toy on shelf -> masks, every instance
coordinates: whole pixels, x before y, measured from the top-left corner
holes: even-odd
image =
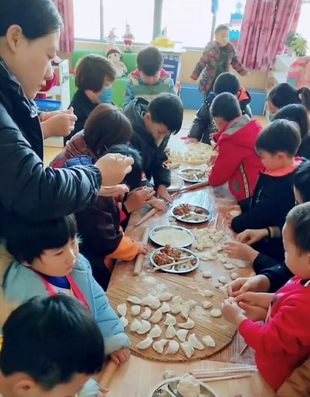
[[[168,38],[167,33],[167,28],[164,28],[161,33],[161,35],[151,42],[151,46],[152,45],[160,47],[170,47],[170,48],[175,46],[175,43]]]
[[[115,42],[118,37],[115,33],[116,28],[112,28],[107,37],[107,41],[108,45],[110,45],[114,46],[115,44]]]
[[[122,56],[121,52],[119,48],[114,46],[115,47],[110,47],[107,52],[107,57],[112,63],[116,71],[116,78],[121,77],[127,74],[127,69],[126,65],[122,62],[121,61]]]
[[[125,35],[124,33],[123,39],[124,43],[126,48],[125,47],[125,52],[132,52],[132,44],[135,39],[135,38],[131,30],[131,27],[127,22],[126,26]]]

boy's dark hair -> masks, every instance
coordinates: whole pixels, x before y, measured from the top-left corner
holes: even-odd
[[[173,94],[164,93],[159,95],[149,103],[146,112],[150,113],[152,121],[156,123],[161,123],[165,125],[172,134],[176,134],[181,129],[183,120],[183,105],[179,97]]]
[[[0,0],[0,37],[5,36],[9,27],[16,24],[21,28],[24,36],[29,40],[34,40],[45,36],[62,28],[63,24],[60,16],[52,0]]]
[[[228,122],[238,117],[242,114],[239,102],[235,96],[230,93],[226,92],[216,96],[212,103],[210,111],[213,118],[216,117],[220,117],[224,119],[224,120]]]
[[[282,152],[286,153],[293,158],[296,154],[301,143],[301,137],[299,128],[297,124],[293,122],[284,119],[280,119],[273,122],[264,128],[259,134],[256,141],[256,151],[263,150],[273,155],[277,153]]]
[[[79,301],[72,297],[64,294],[60,294],[44,298],[34,298],[20,306],[10,315],[3,327],[3,343],[0,355],[0,365],[2,373],[7,377],[16,373],[25,373],[46,390],[50,390],[58,385],[67,383],[77,374],[93,375],[101,370],[104,359],[104,344],[102,335],[93,315]]]
[[[288,214],[286,218],[286,222],[293,228],[291,235],[294,242],[298,249],[302,252],[310,252],[310,202],[308,202],[294,207]]]
[[[132,133],[132,128],[130,122],[120,109],[110,104],[101,103],[92,111],[87,120],[84,127],[84,134],[85,142],[92,152],[98,159],[103,156],[112,145],[126,143],[130,140]]]
[[[218,95],[225,92],[230,93],[236,96],[238,93],[240,89],[240,84],[239,80],[237,76],[231,73],[227,72],[220,74],[215,81],[214,86],[214,91],[215,95]]]
[[[77,63],[76,68],[75,83],[76,87],[84,91],[88,89],[94,92],[100,92],[103,87],[103,83],[105,78],[109,79],[112,83],[116,77],[116,71],[111,61],[104,57],[100,55],[93,54],[89,54],[80,59]]]
[[[77,225],[74,215],[71,215],[53,220],[40,223],[32,222],[17,215],[13,215],[5,227],[4,233],[4,237],[6,244],[7,251],[19,262],[25,262],[30,265],[33,263],[34,259],[39,258],[45,250],[61,248],[67,244],[70,239],[74,239],[77,234]]]
[[[118,145],[114,145],[110,147],[106,153],[118,153],[130,157],[134,158],[134,163],[132,166],[132,171],[124,177],[123,183],[127,184],[130,188],[132,190],[140,186],[141,184],[141,179],[143,168],[142,158],[138,151],[129,144],[120,144]]]
[[[150,46],[145,48],[140,51],[139,52],[137,56],[137,66],[138,70],[148,76],[153,76],[161,70],[163,63],[163,57],[161,53],[158,48]]]
[[[303,161],[297,169],[295,174],[294,177],[294,187],[297,189],[301,196],[303,203],[310,202],[310,162],[308,161]]]
[[[230,29],[227,25],[223,24],[222,24],[218,26],[217,26],[215,30],[215,34],[216,34],[221,31],[224,30],[230,31]]]
[[[303,105],[299,104],[292,104],[285,106],[276,113],[273,119],[273,120],[284,119],[297,123],[300,129],[301,138],[302,140],[307,138],[308,136],[309,131],[310,127],[310,121],[309,116],[307,112],[307,110]]]
[[[294,87],[287,83],[281,83],[272,88],[267,95],[267,100],[270,100],[275,107],[280,108],[290,104],[301,104],[305,106],[308,111],[310,110],[310,92],[309,88],[303,87],[297,90]]]

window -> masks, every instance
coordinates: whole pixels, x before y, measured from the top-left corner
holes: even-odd
[[[297,27],[296,32],[301,34],[308,41],[308,45],[309,49],[308,53],[309,55],[310,47],[310,32],[309,25],[310,5],[310,0],[304,0],[301,11]]]
[[[91,40],[101,40],[101,18],[100,16],[101,0],[74,0],[74,21],[75,37],[80,39]]]

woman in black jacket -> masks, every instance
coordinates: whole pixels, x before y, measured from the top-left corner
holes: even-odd
[[[118,161],[119,155],[110,155],[99,160],[94,166],[84,167],[76,167],[66,170],[43,168],[43,136],[36,107],[32,99],[51,77],[53,72],[51,62],[56,55],[62,26],[61,18],[51,0],[0,0],[0,193],[0,232],[12,211],[27,218],[38,222],[64,216],[76,212],[90,205],[97,196],[101,185],[113,185],[123,180],[125,173],[131,170],[132,159],[125,158],[124,161]]]

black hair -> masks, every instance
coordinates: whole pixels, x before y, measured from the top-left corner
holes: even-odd
[[[226,92],[218,95],[213,101],[210,109],[212,117],[219,117],[223,118],[227,122],[232,120],[238,117],[242,114],[239,102],[235,96],[230,93]]]
[[[104,360],[104,343],[102,335],[94,317],[79,301],[72,297],[64,294],[59,294],[43,298],[33,298],[13,311],[3,326],[3,343],[0,355],[0,365],[2,373],[7,377],[16,373],[25,373],[46,390],[50,390],[58,385],[67,383],[77,374],[94,375],[101,370]]]
[[[161,70],[163,63],[163,57],[161,53],[157,47],[150,46],[145,48],[140,51],[139,52],[137,56],[137,66],[138,70],[142,72],[146,75],[149,76],[153,76]]]
[[[295,189],[300,193],[303,203],[310,202],[310,162],[308,161],[303,161],[297,169],[296,172],[294,176],[294,181],[293,181]]]
[[[310,202],[308,202],[294,207],[288,214],[286,218],[286,222],[293,228],[291,235],[294,242],[298,249],[302,252],[310,252]]]
[[[45,36],[62,28],[63,24],[60,16],[52,0],[0,0],[0,37],[5,36],[10,26],[17,25],[21,28],[24,36],[29,40],[34,40]]]
[[[25,262],[30,265],[33,263],[34,259],[39,258],[45,250],[60,248],[66,245],[70,239],[74,239],[77,234],[77,225],[74,215],[71,215],[53,220],[40,223],[33,222],[14,214],[10,219],[4,230],[4,237],[7,250],[18,262]]]
[[[309,131],[310,127],[310,121],[309,116],[307,112],[307,110],[303,105],[299,104],[291,104],[286,106],[285,106],[276,113],[273,119],[274,120],[282,119],[286,119],[297,123],[300,129],[301,138],[302,140],[307,138],[308,136]]]
[[[258,151],[263,150],[273,155],[280,152],[284,152],[293,157],[295,156],[301,143],[301,137],[299,128],[297,124],[293,122],[283,119],[274,121],[267,126],[258,134],[256,142],[256,150]]]
[[[114,145],[110,147],[106,153],[118,153],[130,157],[134,158],[134,163],[132,166],[132,171],[124,177],[123,183],[127,184],[130,188],[131,191],[141,185],[141,179],[143,168],[142,158],[139,152],[129,144],[117,144],[119,145]]]
[[[156,123],[161,123],[165,125],[172,134],[176,134],[181,129],[183,120],[183,105],[179,97],[173,94],[164,93],[159,95],[149,103],[146,112],[150,113],[152,121]]]
[[[215,30],[215,34],[216,34],[221,31],[224,30],[230,31],[230,29],[227,25],[223,24],[222,24],[218,26],[217,26]]]
[[[291,104],[301,104],[305,106],[308,111],[310,110],[310,91],[307,87],[303,87],[297,90],[288,83],[281,83],[272,88],[269,92],[267,96],[267,100],[270,100],[274,106],[280,109],[285,106]]]
[[[234,95],[237,95],[240,89],[240,84],[239,80],[237,76],[231,73],[227,72],[220,74],[215,81],[213,90],[214,90],[215,95],[218,95],[222,93],[226,92],[230,93]]]

